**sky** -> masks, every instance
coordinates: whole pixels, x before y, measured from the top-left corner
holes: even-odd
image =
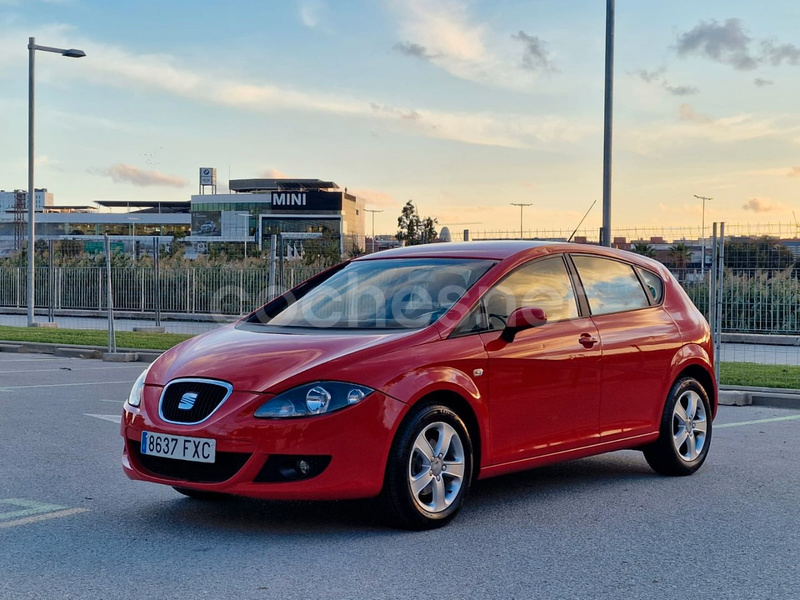
[[[62,206],[100,200],[186,200],[198,190],[198,167],[216,167],[222,192],[229,178],[288,177],[329,179],[364,197],[375,214],[375,233],[394,233],[402,205],[412,199],[420,212],[457,231],[518,231],[521,210],[511,203],[524,203],[524,230],[572,230],[596,200],[582,228],[597,230],[602,224],[602,192],[605,2],[601,0],[232,0],[140,0],[130,3],[101,0],[0,0],[0,189],[27,187],[27,38],[34,36],[38,45],[83,49],[87,56],[77,60],[46,52],[36,52],[36,187],[46,187]],[[701,227],[703,203],[693,195],[712,197],[705,205],[705,222],[795,224],[793,212],[800,214],[800,4],[795,0],[669,0],[621,0],[616,3],[612,228]]]

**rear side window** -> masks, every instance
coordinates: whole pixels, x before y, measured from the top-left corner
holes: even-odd
[[[587,256],[572,256],[579,275],[593,316],[620,312],[644,308],[650,305],[644,290],[632,266],[628,264],[614,260],[599,257]]]
[[[660,277],[654,273],[645,269],[638,268],[638,271],[645,284],[646,289],[651,299],[654,304],[659,304],[663,301],[664,284]]]

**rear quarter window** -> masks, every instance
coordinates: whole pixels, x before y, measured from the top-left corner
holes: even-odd
[[[641,268],[637,268],[638,271],[645,285],[645,288],[653,304],[659,304],[662,302],[664,293],[664,282],[658,275],[648,270]]]

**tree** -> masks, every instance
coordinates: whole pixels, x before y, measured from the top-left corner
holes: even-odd
[[[303,241],[303,262],[306,266],[325,267],[329,267],[338,264],[342,259],[339,246],[340,242],[339,235],[330,229],[324,228],[321,237],[311,238]]]
[[[649,243],[643,242],[638,243],[634,243],[631,249],[632,252],[648,257],[653,258],[655,257],[655,251]]]
[[[432,242],[437,236],[435,225],[437,224],[437,220],[430,217],[421,218],[416,208],[410,199],[403,208],[400,217],[398,217],[398,231],[395,238],[409,246]]]
[[[690,262],[691,254],[690,248],[684,242],[680,242],[669,249],[669,256],[670,264],[675,268],[682,269],[686,268]]]

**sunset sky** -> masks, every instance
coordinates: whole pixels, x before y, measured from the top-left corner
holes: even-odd
[[[219,179],[281,176],[329,179],[367,198],[369,208],[385,211],[375,216],[377,233],[394,233],[401,206],[412,198],[421,213],[457,230],[517,230],[520,210],[509,203],[533,203],[525,212],[525,229],[572,229],[594,199],[598,202],[584,226],[592,230],[601,226],[603,89],[605,0],[231,0],[227,2],[142,0],[130,4],[105,0],[0,0],[0,188],[8,190],[27,186],[27,39],[35,35],[37,44],[82,49],[88,56],[78,60],[37,52],[37,187],[49,188],[59,204],[81,204],[95,200],[186,200],[197,191],[198,166],[217,167]],[[621,0],[617,2],[612,228],[701,225],[701,204],[693,194],[714,197],[706,206],[706,222],[793,224],[793,211],[800,215],[800,2],[793,0],[740,1],[736,0]]]

